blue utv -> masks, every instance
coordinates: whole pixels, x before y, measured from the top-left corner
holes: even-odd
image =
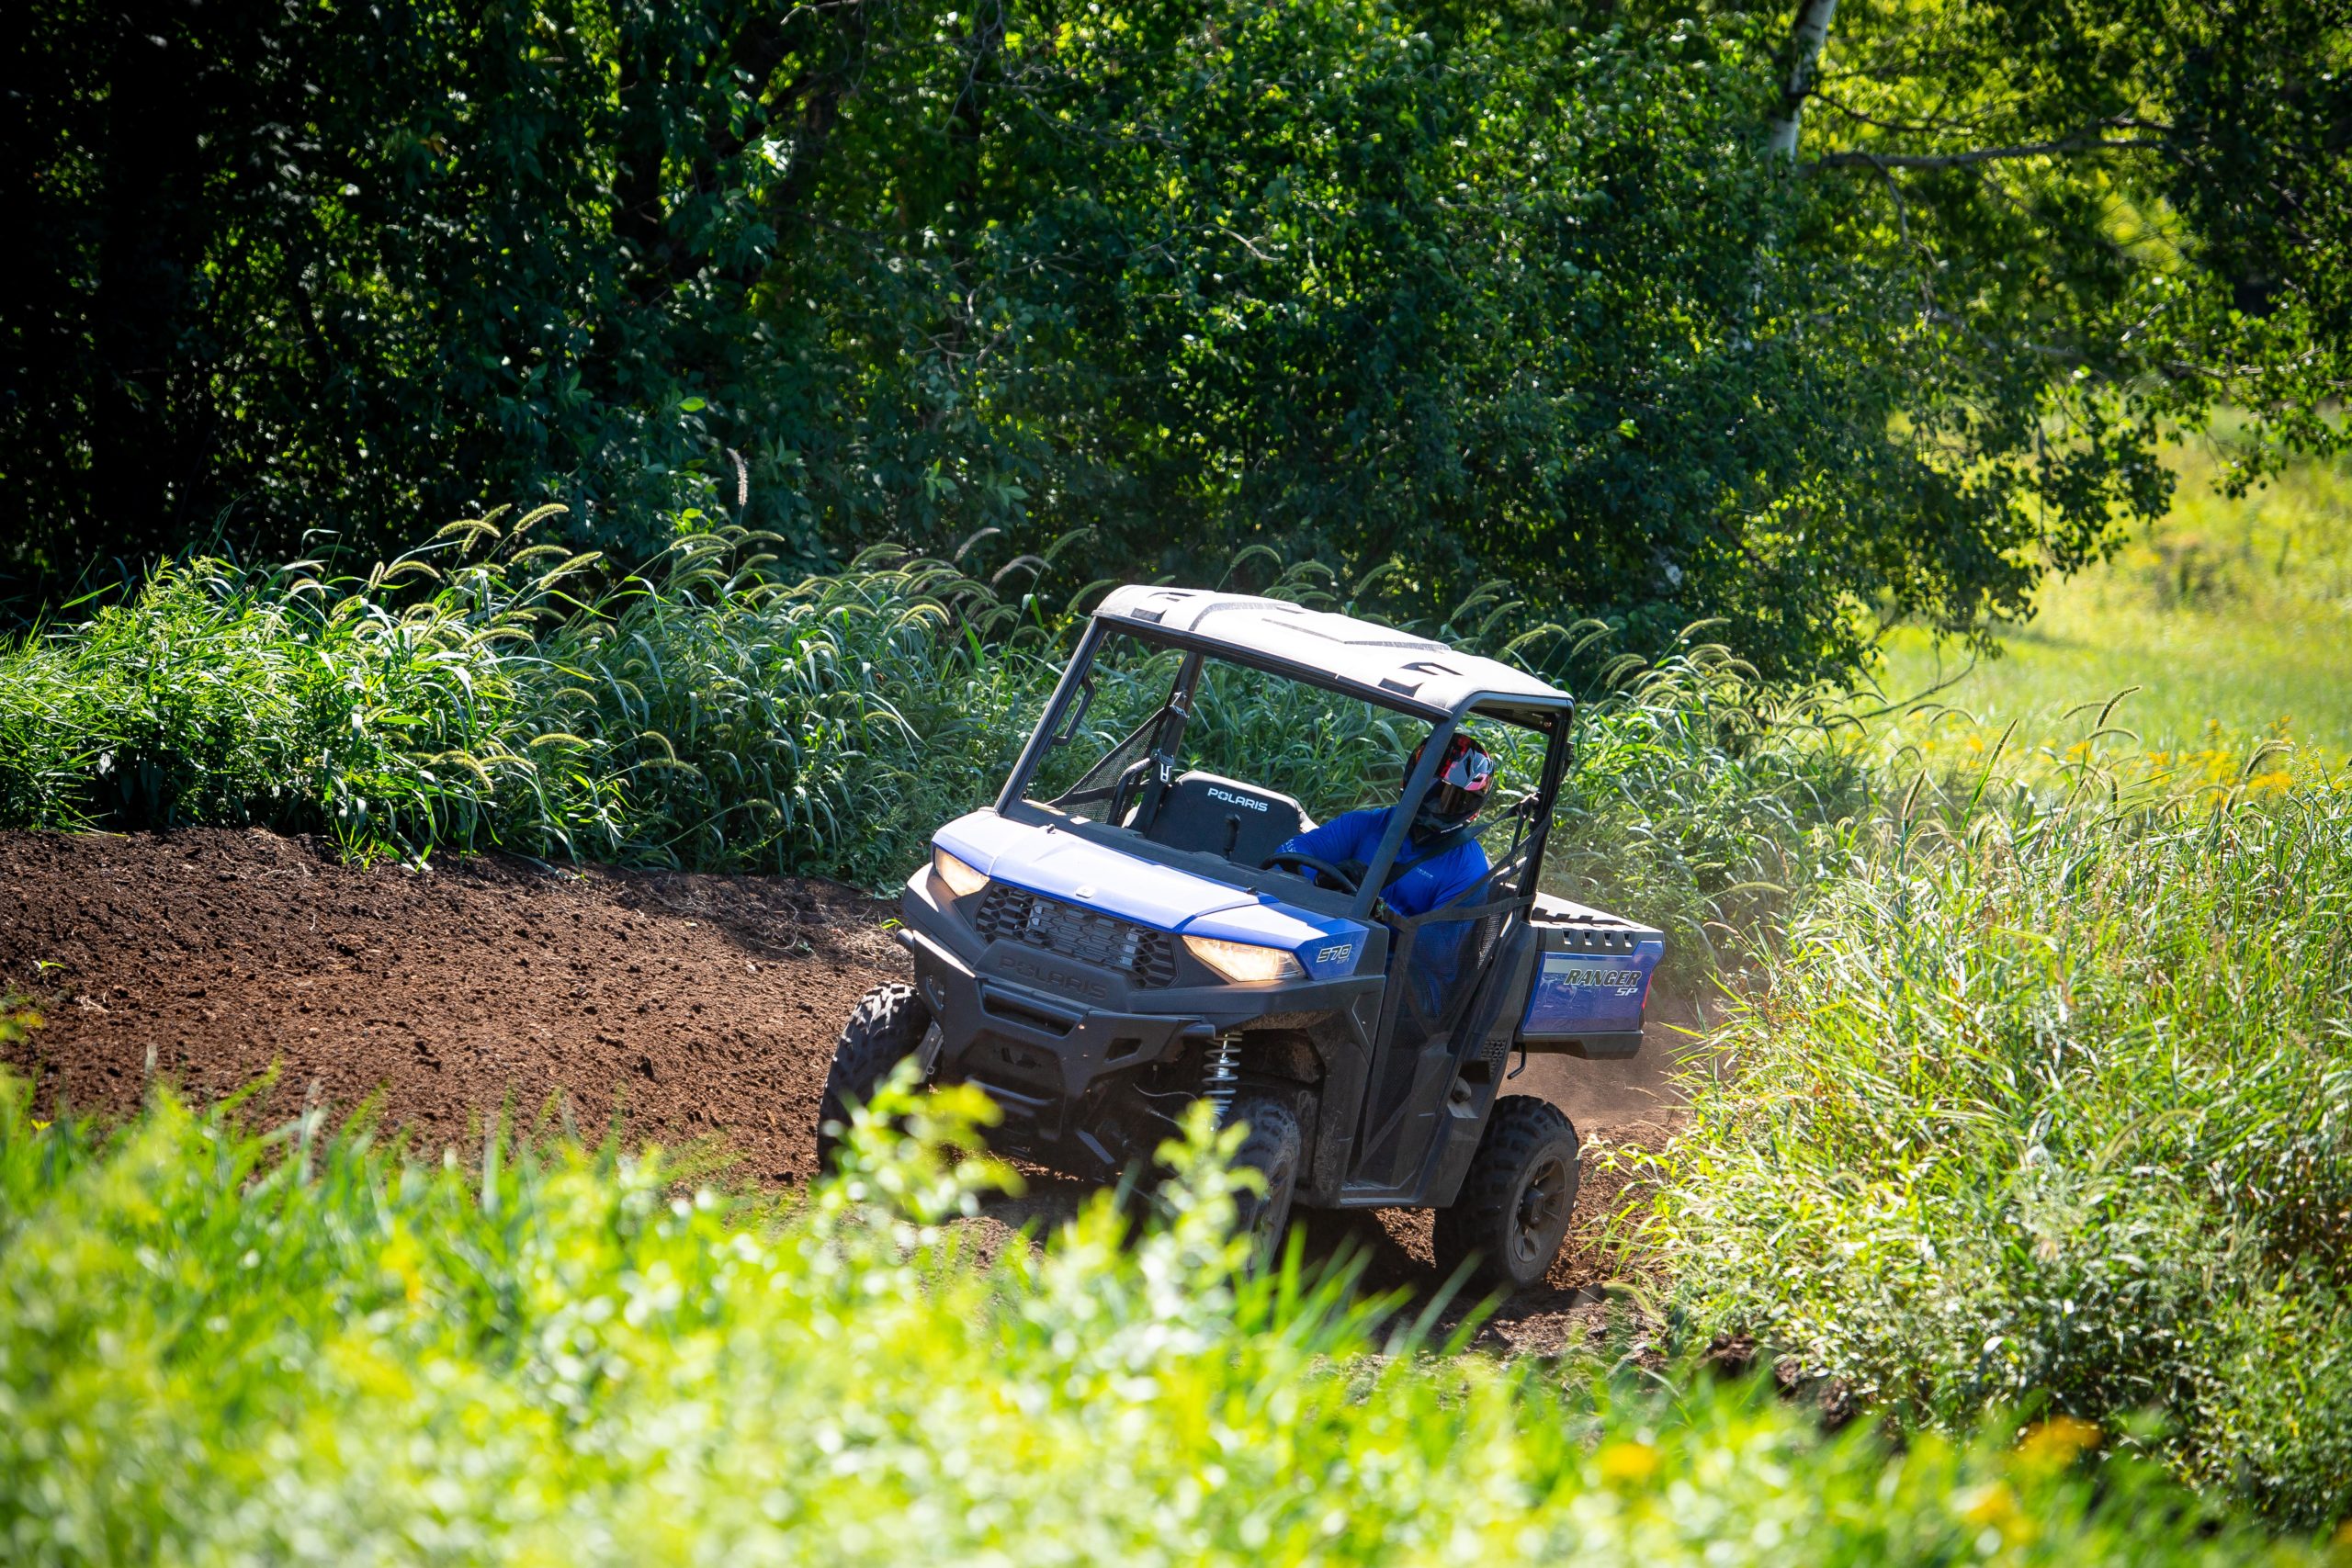
[[[1431,1207],[1440,1269],[1470,1264],[1485,1283],[1521,1288],[1544,1278],[1564,1240],[1579,1182],[1578,1137],[1564,1114],[1541,1098],[1502,1093],[1515,1054],[1622,1058],[1639,1050],[1649,981],[1665,951],[1660,931],[1538,891],[1554,802],[1572,754],[1573,698],[1523,671],[1396,630],[1277,600],[1132,584],[1111,592],[1095,614],[994,804],[943,826],[901,900],[915,980],[871,991],[842,1031],[821,1104],[820,1143],[827,1156],[848,1112],[909,1056],[927,1081],[980,1085],[1006,1112],[995,1145],[1055,1168],[1105,1181],[1145,1168],[1195,1100],[1249,1128],[1238,1156],[1266,1179],[1240,1218],[1270,1249],[1295,1205],[1317,1208]],[[1393,803],[1317,829],[1299,799],[1247,776],[1273,750],[1310,795],[1331,777],[1405,777]],[[1460,793],[1463,756],[1503,759],[1495,777],[1517,796],[1430,838],[1428,802]],[[1142,721],[1108,747],[1087,720],[1103,693]],[[1442,852],[1455,874],[1436,893],[1411,871]]]

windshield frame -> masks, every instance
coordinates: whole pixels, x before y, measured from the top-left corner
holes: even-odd
[[[1367,919],[1403,846],[1415,807],[1430,786],[1449,739],[1464,718],[1476,714],[1545,735],[1547,742],[1530,830],[1528,872],[1521,897],[1532,898],[1557,789],[1568,763],[1576,704],[1568,695],[1541,699],[1519,694],[1475,693],[1455,708],[1420,702],[1408,695],[1215,638],[1152,626],[1123,616],[1092,616],[995,801],[997,814],[1014,818],[1025,809],[1062,815],[1051,802],[1028,800],[1026,793],[1109,636],[1121,633],[1148,647],[1187,653],[1186,671],[1196,678],[1200,660],[1212,659],[1347,697],[1433,726],[1417,764],[1404,780],[1399,804],[1350,907],[1351,918]],[[1182,726],[1190,721],[1189,694],[1182,679],[1156,720],[1164,727],[1171,718],[1179,725],[1175,737],[1155,737],[1155,750],[1165,752],[1181,741]]]

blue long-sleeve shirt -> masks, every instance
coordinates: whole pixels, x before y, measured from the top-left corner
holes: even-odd
[[[1482,844],[1467,835],[1430,855],[1421,855],[1408,835],[1382,896],[1396,913],[1408,918],[1423,915],[1461,897],[1488,874],[1491,864]],[[1350,812],[1284,841],[1283,851],[1311,855],[1336,864],[1353,860],[1369,863],[1385,833],[1396,807],[1371,807]],[[1460,960],[1460,949],[1470,928],[1468,921],[1436,921],[1418,930],[1412,963],[1425,1010],[1434,1015],[1452,989]]]

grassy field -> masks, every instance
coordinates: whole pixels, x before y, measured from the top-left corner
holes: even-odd
[[[1915,719],[1904,727],[1905,739],[1936,742],[1946,756],[2018,721],[2020,741],[2070,745],[2086,728],[2067,721],[2068,710],[2136,688],[2114,710],[2121,744],[2178,759],[2213,751],[2244,753],[2249,742],[2278,736],[2337,761],[2352,756],[2352,462],[2302,465],[2239,501],[2214,492],[2212,457],[2195,448],[2175,454],[2179,484],[2173,512],[2156,526],[2133,537],[2109,562],[2044,587],[2032,622],[2003,635],[2003,657],[1979,661],[1912,628],[1891,637],[1882,682],[1891,697],[1917,694],[1960,675],[1937,696],[1968,716],[1931,727]]]

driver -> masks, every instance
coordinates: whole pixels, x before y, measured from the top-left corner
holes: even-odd
[[[1406,918],[1420,916],[1459,898],[1488,874],[1491,863],[1469,826],[1488,797],[1494,768],[1488,753],[1468,736],[1457,733],[1448,740],[1434,778],[1413,820],[1381,897],[1390,910]],[[1280,852],[1312,855],[1362,876],[1363,864],[1374,854],[1398,807],[1358,808],[1287,840]],[[1419,929],[1412,964],[1426,1010],[1433,1019],[1453,986],[1468,921],[1438,921]],[[1408,777],[1421,759],[1426,741],[1415,749],[1406,769]]]

